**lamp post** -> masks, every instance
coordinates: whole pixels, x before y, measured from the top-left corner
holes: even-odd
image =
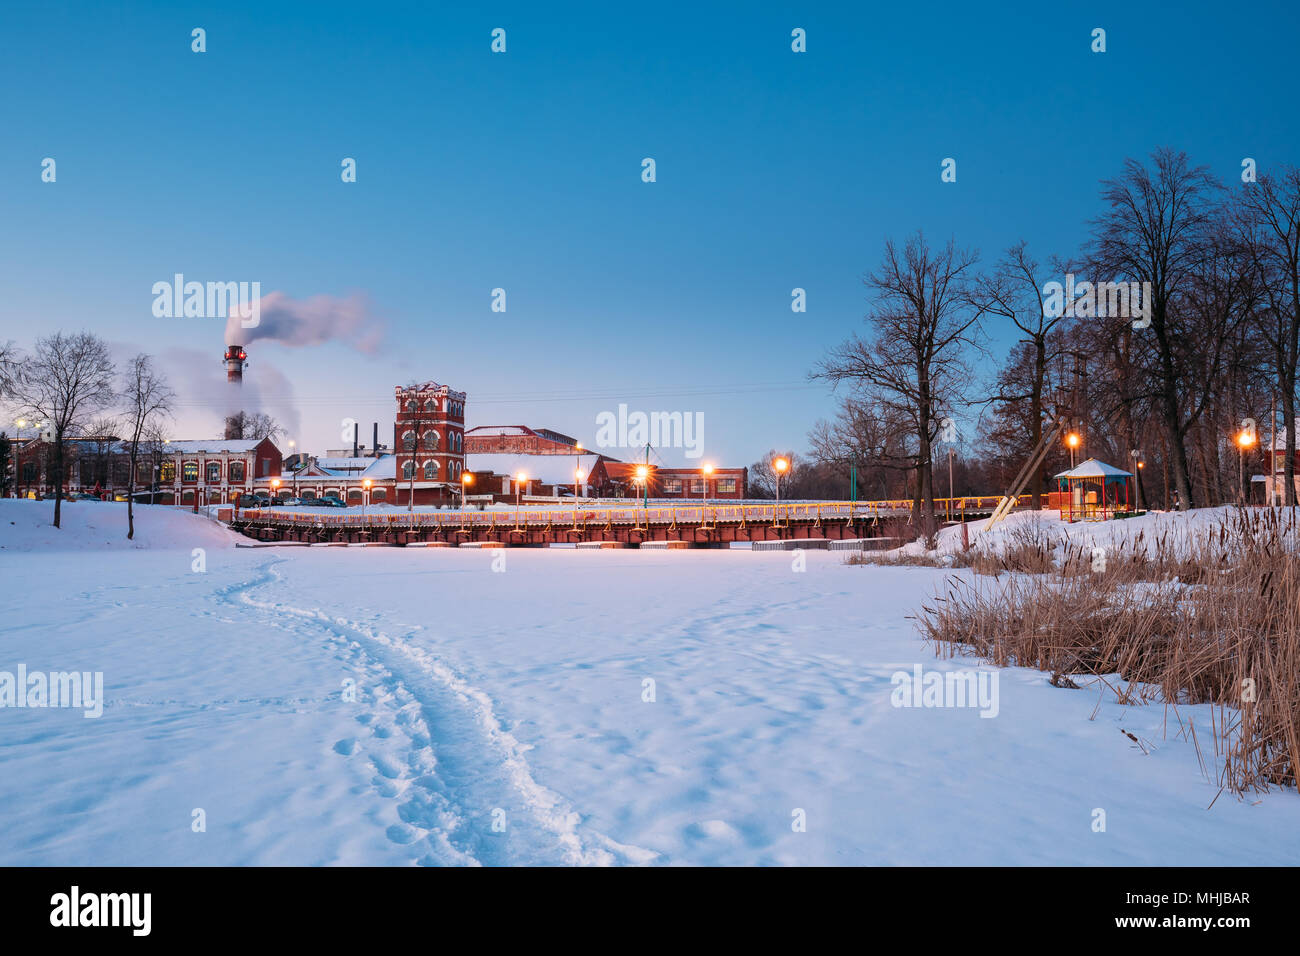
[[[271,481],[272,494],[273,504],[278,495],[278,490],[281,485],[281,480],[277,478]]]
[[[1244,475],[1244,454],[1246,449],[1254,445],[1256,440],[1254,433],[1248,430],[1243,430],[1237,437],[1236,441],[1239,451],[1239,477],[1238,498],[1239,502],[1246,502]]]
[[[580,494],[578,483],[583,479],[581,457],[584,447],[581,442],[577,442],[575,446],[575,475],[577,479],[575,483],[575,500]]]
[[[12,456],[14,461],[14,490],[15,498],[21,497],[20,472],[21,434],[22,428],[27,424],[25,419],[17,419],[15,422],[16,430]]]
[[[363,501],[362,508],[363,526],[365,522],[366,508],[369,502],[370,490],[373,484],[372,479],[368,478],[363,480]]]
[[[647,465],[638,465],[636,469],[636,480],[642,484],[643,490],[643,509],[648,509],[648,477],[649,473]]]
[[[780,500],[780,480],[782,475],[789,470],[790,465],[788,460],[783,457],[778,457],[772,461],[773,470],[775,474],[776,490],[776,504],[779,508]]]
[[[1075,468],[1075,451],[1080,444],[1080,436],[1075,432],[1071,432],[1066,437],[1066,443],[1070,450],[1071,462],[1071,469]]]
[[[463,512],[466,507],[466,500],[468,488],[474,483],[475,477],[472,472],[462,472],[461,477],[461,485],[462,495],[461,508]]]
[[[576,507],[580,494],[580,488],[581,484],[586,477],[581,467],[575,468],[575,507]]]
[[[707,504],[708,479],[714,473],[714,467],[711,463],[706,463],[701,467],[703,488],[702,493],[702,507],[701,520],[703,520],[703,509]]]
[[[516,492],[516,505],[518,509],[521,505],[521,497],[522,487],[527,479],[526,472],[520,471],[516,476],[515,482]]]

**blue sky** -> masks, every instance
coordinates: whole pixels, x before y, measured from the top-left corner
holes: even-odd
[[[182,396],[175,432],[183,438],[218,433],[221,320],[154,318],[151,285],[178,272],[198,281],[253,280],[293,298],[361,295],[385,334],[379,350],[362,355],[343,342],[300,347],[254,342],[247,376],[307,449],[334,447],[345,415],[391,430],[393,384],[431,378],[468,392],[469,424],[523,423],[554,428],[593,443],[596,415],[625,401],[632,410],[703,412],[706,457],[724,465],[749,464],[770,446],[803,448],[811,424],[834,413],[834,397],[805,377],[823,351],[859,327],[869,304],[860,279],[878,262],[884,240],[918,230],[980,250],[987,264],[1021,237],[1039,259],[1075,254],[1098,207],[1097,183],[1131,157],[1171,144],[1235,182],[1245,155],[1269,165],[1298,162],[1293,45],[1300,18],[1291,4],[1009,4],[968,6],[823,4],[492,5],[479,10],[437,9],[428,4],[52,4],[0,11],[0,280],[0,337],[24,345],[55,329],[91,328],[122,350],[158,353]],[[790,312],[791,288],[807,289],[808,313]],[[940,182],[941,159],[957,159],[958,183]],[[342,157],[357,159],[357,183],[340,182]],[[1092,28],[1107,29],[1107,53],[1090,52]],[[57,183],[40,182],[42,158],[57,160]],[[494,27],[507,30],[507,53],[489,51]],[[207,30],[207,53],[191,52],[192,28]],[[793,28],[806,29],[808,53],[790,51]],[[657,183],[641,182],[641,159],[656,159]],[[506,289],[507,313],[491,312],[491,289]],[[999,358],[1013,337],[992,327]]]

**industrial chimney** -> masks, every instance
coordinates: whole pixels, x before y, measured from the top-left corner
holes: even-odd
[[[229,345],[224,354],[224,361],[226,366],[228,383],[235,384],[242,384],[243,371],[247,358],[246,351],[239,345]]]

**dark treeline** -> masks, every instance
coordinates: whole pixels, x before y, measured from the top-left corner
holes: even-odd
[[[1076,461],[1092,457],[1138,472],[1142,507],[1183,509],[1234,501],[1242,494],[1238,441],[1244,436],[1246,481],[1263,466],[1274,431],[1285,448],[1286,503],[1293,505],[1297,363],[1300,356],[1300,170],[1288,167],[1226,186],[1182,153],[1160,148],[1145,162],[1127,160],[1119,174],[1101,183],[1099,215],[1086,225],[1087,239],[1073,256],[1036,257],[1019,241],[989,265],[953,241],[935,247],[919,232],[901,245],[888,241],[881,262],[864,280],[870,299],[864,330],[828,351],[811,375],[834,386],[841,402],[834,420],[818,422],[809,435],[809,451],[782,480],[782,498],[847,496],[850,468],[856,466],[858,498],[910,499],[920,527],[935,528],[935,497],[955,494],[1002,493],[1054,421],[1064,417],[1080,441]],[[1041,496],[1049,476],[1069,467],[1071,451],[1058,441],[1025,491]],[[1010,331],[1017,335],[1007,354],[992,354],[989,337]],[[751,480],[759,494],[768,484],[759,462]]]

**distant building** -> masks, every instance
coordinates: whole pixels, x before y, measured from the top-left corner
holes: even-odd
[[[520,425],[477,426],[465,433],[465,449],[467,454],[573,455],[582,449],[580,444],[573,438],[548,429],[535,429]]]

